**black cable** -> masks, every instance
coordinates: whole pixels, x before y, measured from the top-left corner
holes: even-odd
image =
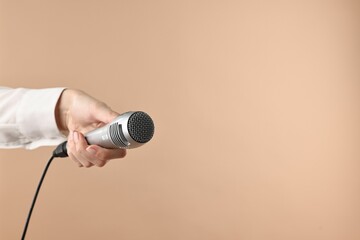
[[[54,156],[52,156],[48,161],[48,162],[44,170],[40,180],[36,191],[34,196],[30,210],[28,214],[28,215],[23,232],[21,240],[24,240],[30,220],[34,206],[36,202],[38,194],[45,176],[49,167],[51,163],[54,158]]]

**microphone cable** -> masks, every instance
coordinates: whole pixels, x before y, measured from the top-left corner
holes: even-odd
[[[55,157],[53,154],[50,159],[49,159],[47,164],[45,168],[41,177],[38,185],[32,202],[27,218],[24,228],[21,240],[25,240],[25,238],[27,231],[29,223],[31,218],[32,212],[38,196],[40,188],[41,188],[43,181],[50,165],[52,161]]]

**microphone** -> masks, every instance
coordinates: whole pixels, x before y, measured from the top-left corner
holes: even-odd
[[[100,146],[104,148],[113,149],[119,148],[128,149],[136,148],[141,146],[151,140],[153,136],[154,132],[154,125],[153,121],[150,116],[146,113],[141,111],[132,111],[121,114],[117,117],[111,122],[104,126],[96,129],[85,134],[85,138],[89,145],[96,145]],[[68,157],[67,150],[67,141],[65,141],[56,147],[56,148],[53,152],[53,157]]]

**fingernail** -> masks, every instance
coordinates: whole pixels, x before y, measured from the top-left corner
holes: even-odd
[[[79,139],[78,133],[74,131],[73,135],[75,143],[76,142],[77,143]]]
[[[96,154],[96,150],[94,149],[95,148],[89,147],[85,150],[92,155],[95,155]]]

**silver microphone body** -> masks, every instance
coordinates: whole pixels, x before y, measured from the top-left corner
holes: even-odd
[[[127,112],[120,115],[116,118],[110,123],[85,134],[85,137],[88,143],[92,145],[98,145],[102,147],[111,149],[114,148],[124,148],[129,149],[138,147],[144,144],[138,142],[132,138],[129,132],[128,126],[130,117],[134,114],[140,112],[135,112]]]

